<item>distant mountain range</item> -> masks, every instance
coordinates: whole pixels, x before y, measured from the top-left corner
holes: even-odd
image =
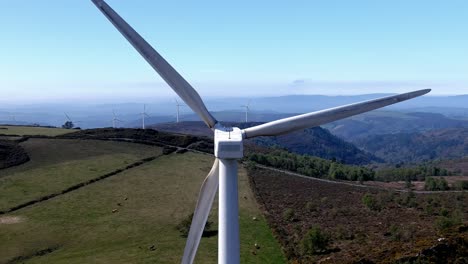
[[[143,109],[143,103],[88,104],[72,102],[73,103],[61,103],[18,105],[4,105],[0,107],[0,123],[11,123],[13,115],[19,124],[34,124],[61,126],[66,120],[64,111],[75,121],[84,121],[78,125],[84,128],[109,127],[112,123],[112,111],[116,111],[117,117],[125,122],[118,125],[124,127],[135,127],[141,124],[141,113]],[[251,105],[249,121],[264,122],[298,113],[304,113],[381,97],[390,94],[368,94],[366,95],[340,96],[306,95],[294,95],[274,97],[265,97],[247,98],[243,97],[233,98],[206,98],[206,104],[209,110],[220,116],[219,120],[238,122],[245,120],[243,109],[239,106],[246,104],[250,99]],[[464,119],[468,120],[468,95],[460,95],[458,96],[424,96],[385,108],[386,111],[409,112],[427,112],[440,113],[452,118]],[[176,106],[172,99],[147,99],[147,111],[151,117],[148,123],[155,123],[175,121]],[[181,114],[184,121],[196,121],[200,119],[187,107],[181,107]]]

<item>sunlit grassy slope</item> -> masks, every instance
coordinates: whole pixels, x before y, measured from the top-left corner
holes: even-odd
[[[15,126],[0,126],[0,134],[9,135],[36,135],[55,136],[64,134],[77,131],[78,130],[72,129],[50,128],[45,127]]]
[[[18,263],[180,263],[185,241],[175,228],[179,222],[193,211],[200,186],[213,161],[211,156],[188,152],[184,154],[170,154],[74,191],[0,217],[0,243],[0,263],[5,263],[19,256],[25,257]],[[24,196],[59,189],[75,181],[80,181],[144,156],[158,154],[157,150],[143,145],[127,143],[64,140],[46,143],[40,140],[31,140],[22,145],[32,154],[32,162],[4,171],[1,180],[8,179],[7,183],[0,183],[1,206],[7,206],[24,200]],[[278,244],[260,213],[249,187],[245,171],[240,168],[240,203],[241,263],[284,263],[285,261]],[[195,263],[217,263],[217,235],[203,239]],[[210,220],[217,223],[217,207],[216,202]],[[52,251],[41,256],[33,256],[45,249]],[[45,182],[47,187],[35,188],[36,184]],[[259,243],[260,249],[254,250],[254,243]],[[14,219],[8,223],[5,218]],[[64,148],[69,150],[61,154]],[[259,221],[251,220],[255,216]],[[8,198],[3,194],[8,192]]]
[[[31,160],[25,164],[0,171],[0,210],[4,210],[22,203],[53,193],[59,192],[73,185],[83,182],[124,167],[143,158],[161,155],[161,148],[143,145],[121,142],[85,140],[39,139],[31,139],[20,144],[28,153]]]

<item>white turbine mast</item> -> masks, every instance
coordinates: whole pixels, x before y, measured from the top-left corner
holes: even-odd
[[[141,113],[142,119],[142,129],[143,129],[147,128],[145,126],[145,119],[146,117],[150,117],[146,112],[146,104],[144,104],[143,107],[143,112]]]
[[[218,249],[218,263],[240,264],[240,256],[238,190],[237,168],[238,160],[243,157],[243,140],[259,136],[274,136],[321,125],[355,115],[417,97],[429,93],[430,89],[421,90],[323,110],[282,119],[241,130],[235,127],[225,127],[216,120],[210,113],[194,88],[153,48],[110,7],[102,0],[92,0],[98,8],[179,96],[214,132],[215,144],[214,149],[215,161],[211,170],[202,185],[195,210],[182,259],[182,264],[193,263],[202,234],[219,184],[219,214]]]
[[[250,104],[251,102],[250,99],[246,105],[243,105],[240,107],[245,108],[245,123],[249,122],[248,121],[248,114],[250,110]]]
[[[176,106],[176,122],[179,123],[180,119],[180,108],[181,106],[185,106],[184,104],[180,104],[178,100],[176,99],[175,98]]]
[[[114,110],[112,110],[113,115],[112,124],[113,128],[117,128],[117,124],[118,122],[122,123],[125,122],[117,118]]]

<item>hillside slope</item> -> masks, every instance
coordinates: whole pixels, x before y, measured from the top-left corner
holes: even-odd
[[[376,111],[359,115],[335,122],[324,126],[332,133],[346,140],[353,142],[371,136],[385,134],[424,132],[441,129],[454,128],[468,128],[468,120],[452,119],[441,114],[416,112],[412,113],[407,113],[383,111]]]
[[[322,263],[326,264],[341,263],[383,263],[387,264],[402,263],[465,263],[468,252],[468,220],[468,193],[444,193],[424,194],[402,193],[324,181],[306,177],[297,177],[282,172],[261,168],[250,168],[248,174],[257,199],[265,208],[267,218],[272,228],[276,231],[291,263]],[[310,232],[318,228],[319,232]],[[310,244],[316,251],[312,252]]]
[[[379,135],[370,136],[356,141],[356,145],[365,150],[389,162],[395,163],[404,162],[417,162],[436,159],[446,159],[461,158],[468,155],[468,129],[460,128],[454,128],[450,129],[446,129],[430,131],[422,133],[402,133]]]
[[[44,138],[32,138],[20,144],[31,156],[31,161],[22,165],[0,171],[0,205],[2,209],[11,208],[29,201],[37,202],[8,213],[0,213],[0,263],[176,263],[180,261],[185,241],[175,226],[193,212],[201,183],[211,167],[214,158],[209,155],[190,153],[161,155],[164,148],[148,144],[140,144],[99,140],[80,137],[76,134],[68,139]],[[258,207],[248,185],[245,171],[240,166],[239,181],[241,245],[241,263],[286,263],[280,249]],[[214,222],[212,236],[202,238],[195,263],[216,263],[217,259],[217,213],[216,200],[209,220]],[[45,200],[39,199],[51,194],[57,195]],[[81,133],[90,137],[98,132]],[[256,250],[254,243],[258,243],[262,246]],[[189,142],[181,140],[181,145]]]
[[[280,147],[299,154],[306,154],[327,159],[335,159],[341,162],[349,164],[367,164],[373,162],[381,162],[382,160],[374,156],[359,149],[352,144],[345,141],[333,135],[323,128],[317,127],[300,131],[285,135],[274,137],[261,137],[248,140],[248,142],[252,142],[260,146],[270,147],[275,146]],[[182,122],[180,123],[170,123],[154,125],[152,128],[163,131],[188,134],[208,136],[212,137],[212,131],[205,126],[202,122]],[[241,128],[248,127],[260,124],[261,123],[248,122],[250,123],[229,123],[230,125],[237,126]]]

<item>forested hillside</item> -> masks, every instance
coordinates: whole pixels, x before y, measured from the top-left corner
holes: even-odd
[[[261,137],[252,139],[248,141],[260,146],[271,147],[276,146],[298,154],[305,154],[326,159],[333,159],[348,164],[367,164],[373,162],[381,162],[382,160],[374,156],[359,149],[351,143],[345,141],[333,135],[328,131],[320,127],[308,129],[290,134],[274,137]],[[212,136],[212,132],[201,122],[183,122],[179,123],[171,123],[154,125],[152,128],[162,131],[172,132],[196,135]],[[262,123],[252,122],[247,123],[226,123],[230,125],[242,128],[258,125]]]
[[[380,158],[392,163],[400,163],[417,162],[436,159],[447,159],[460,158],[468,155],[468,129],[462,128],[436,130],[422,133],[400,133],[370,136],[356,141],[356,145]]]
[[[441,114],[433,113],[424,113],[420,112],[410,113],[393,112],[385,111],[376,111],[359,115],[332,123],[325,126],[328,129],[335,135],[352,142],[372,136],[376,135],[387,134],[425,132],[433,130],[452,128],[468,128],[468,121],[450,118]]]

